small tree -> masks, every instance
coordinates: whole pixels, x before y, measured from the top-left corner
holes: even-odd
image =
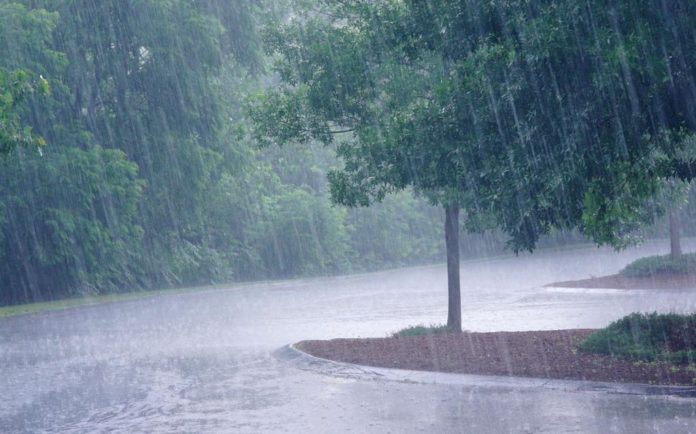
[[[642,204],[659,193],[664,178],[693,178],[696,122],[695,86],[696,6],[680,1],[671,6],[658,2],[619,1],[609,7],[600,0],[581,5],[573,1],[512,1],[474,2],[385,0],[380,2],[324,2],[267,33],[267,48],[275,60],[279,86],[254,100],[251,110],[260,142],[317,141],[335,145],[345,165],[329,175],[333,200],[349,206],[365,206],[391,192],[411,187],[445,208],[450,297],[448,327],[459,331],[461,322],[456,234],[460,207],[465,210],[467,228],[480,229],[495,225],[510,235],[511,248],[533,250],[539,237],[555,228],[580,228],[600,244],[626,245],[626,235],[650,219]],[[664,56],[665,41],[676,47]]]
[[[457,152],[456,143],[433,136],[422,141],[408,120],[422,109],[420,99],[432,89],[433,80],[447,72],[437,58],[404,62],[404,56],[389,54],[388,42],[377,39],[374,33],[380,23],[372,21],[360,4],[354,7],[344,3],[309,11],[296,21],[267,34],[266,47],[277,60],[276,70],[283,85],[276,91],[270,91],[252,101],[250,109],[256,128],[256,135],[261,143],[278,143],[319,141],[336,147],[345,164],[344,168],[331,171],[329,175],[331,195],[335,202],[348,206],[368,206],[375,201],[381,201],[387,193],[409,188],[427,196],[431,202],[444,208],[448,279],[448,329],[461,331],[461,308],[459,266],[459,214],[468,191],[462,187],[465,175],[460,158],[450,158],[453,152]],[[379,18],[395,23],[402,11],[386,7],[379,11],[385,15]],[[411,147],[405,148],[406,140]]]

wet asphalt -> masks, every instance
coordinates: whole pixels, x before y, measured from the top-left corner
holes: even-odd
[[[325,370],[303,369],[272,353],[282,346],[304,339],[384,336],[407,325],[441,323],[446,317],[446,273],[443,265],[437,265],[350,276],[263,283],[159,296],[138,300],[0,320],[0,433],[78,433],[107,432],[202,433],[206,432],[255,433],[270,432],[329,433],[354,432],[589,433],[627,432],[696,433],[696,399],[536,387],[495,387],[483,383],[435,384],[365,377],[361,375],[333,375]],[[696,312],[696,291],[684,290],[654,291],[574,290],[543,287],[546,283],[613,273],[638,256],[667,251],[667,241],[650,243],[621,253],[595,248],[548,250],[531,255],[462,262],[463,328],[473,331],[522,330],[601,327],[632,311]],[[696,248],[695,240],[687,240],[684,247]]]

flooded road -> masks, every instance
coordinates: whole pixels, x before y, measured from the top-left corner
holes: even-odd
[[[669,433],[696,432],[696,400],[548,390],[520,390],[338,378],[301,370],[274,358],[270,353],[283,345],[305,339],[382,336],[409,325],[439,323],[446,319],[446,275],[444,266],[430,266],[343,277],[285,281],[160,296],[147,299],[0,320],[0,432],[96,432],[318,432],[530,432],[658,432]],[[600,327],[632,311],[696,312],[696,291],[610,291],[543,288],[546,283],[613,273],[638,256],[667,251],[667,242],[659,242],[617,254],[608,249],[585,248],[539,252],[535,255],[462,262],[463,328],[472,331],[521,330]],[[696,247],[694,240],[686,240],[686,251]]]

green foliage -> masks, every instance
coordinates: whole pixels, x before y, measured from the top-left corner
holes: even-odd
[[[667,361],[673,363],[696,363],[696,315],[660,314],[655,313],[649,314],[634,313],[614,322],[607,327],[591,335],[581,343],[580,348],[585,351],[643,361]]]
[[[0,154],[9,154],[16,146],[45,146],[45,140],[32,134],[31,126],[21,126],[19,116],[24,101],[29,95],[37,90],[48,93],[47,81],[41,79],[36,83],[32,83],[29,77],[29,73],[21,69],[10,72],[0,69]]]
[[[10,153],[16,146],[37,147],[45,145],[45,140],[32,132],[32,127],[20,119],[26,108],[26,102],[33,95],[48,95],[50,91],[48,81],[42,76],[35,73],[34,69],[40,61],[61,61],[61,55],[49,48],[51,33],[56,24],[57,15],[41,10],[29,10],[17,3],[0,4],[0,76],[0,155]],[[22,52],[32,52],[32,61],[24,61]]]
[[[387,197],[382,203],[366,208],[349,209],[346,221],[350,234],[350,244],[353,257],[351,262],[355,265],[374,269],[387,266],[406,265],[424,261],[431,262],[440,261],[444,256],[442,215],[441,211],[427,204],[422,198],[416,198],[409,190]],[[472,247],[476,240],[464,238],[463,246]]]
[[[25,82],[35,88],[43,87],[42,75],[51,81],[51,92],[38,99],[38,92],[25,92],[21,107],[13,111],[14,121],[25,133],[36,132],[48,142],[46,159],[26,154],[27,164],[11,168],[16,182],[34,191],[55,191],[50,207],[57,210],[50,226],[30,219],[32,237],[21,231],[26,247],[22,255],[15,250],[0,252],[15,263],[6,264],[10,300],[49,298],[69,293],[122,290],[140,286],[156,286],[230,279],[231,271],[224,252],[213,247],[205,235],[210,218],[204,211],[207,194],[229,164],[225,160],[226,145],[221,136],[220,88],[214,83],[224,66],[229,74],[239,78],[245,67],[258,69],[258,57],[254,46],[256,2],[218,2],[179,0],[132,2],[62,1],[0,2],[0,71],[30,71]],[[36,201],[0,199],[0,207],[9,215],[20,215],[30,208],[43,217],[41,193],[37,193]],[[142,181],[129,176],[131,184],[119,181],[111,169],[114,156],[136,169]],[[69,186],[62,194],[55,179],[35,175],[42,163],[49,175],[72,180],[71,176],[82,176],[83,191]],[[72,155],[78,159],[99,151],[93,168],[63,166],[58,156]],[[60,284],[50,285],[41,278],[43,262],[50,261]],[[93,181],[89,171],[101,174],[100,194],[92,200],[84,197]],[[125,210],[108,192],[133,192]],[[60,234],[61,249],[51,247],[51,230]],[[108,261],[104,253],[120,250],[121,259]],[[120,229],[134,236],[115,244],[111,238],[121,239]],[[77,253],[73,262],[65,257],[84,247],[84,259]],[[8,176],[0,187],[14,189]],[[91,206],[74,209],[73,205],[91,202]],[[95,257],[102,262],[101,267],[91,266]],[[58,170],[73,170],[59,176]],[[97,229],[107,221],[106,230]]]
[[[696,272],[696,253],[690,253],[688,254],[683,254],[676,258],[670,255],[652,256],[639,259],[631,263],[621,270],[620,274],[627,277],[649,277],[664,274],[686,274]]]
[[[42,157],[35,152],[21,152],[13,159],[0,162],[0,195],[2,202],[0,209],[0,258],[0,287],[4,288],[0,298],[3,302],[34,301],[59,297],[66,294],[89,294],[128,288],[136,285],[141,277],[137,264],[142,228],[136,224],[137,206],[142,194],[143,182],[137,178],[137,166],[126,160],[124,152],[96,147],[88,149],[47,147]]]
[[[258,222],[256,229],[260,235],[259,244],[259,254],[266,270],[273,270],[276,276],[288,276],[345,270],[347,238],[343,223],[345,211],[332,207],[324,198],[315,196],[305,190],[297,188],[291,188],[277,195],[265,198],[262,204],[264,218]]]
[[[344,164],[329,174],[333,200],[349,206],[366,206],[408,186],[440,205],[458,205],[465,209],[472,230],[496,226],[509,235],[512,249],[533,249],[541,236],[558,229],[581,228],[599,244],[608,243],[620,247],[630,242],[634,231],[663,211],[663,207],[643,205],[658,196],[665,180],[675,177],[686,180],[693,178],[693,141],[689,138],[696,129],[696,114],[691,103],[695,96],[696,8],[690,2],[622,1],[608,7],[600,0],[581,5],[573,1],[534,1],[455,2],[437,1],[315,3],[297,12],[296,19],[270,27],[266,35],[268,51],[274,56],[280,84],[252,103],[251,111],[259,141],[270,143],[312,142],[333,143],[343,131],[351,134],[336,145]]]
[[[75,294],[279,276],[326,273],[441,259],[442,216],[427,204],[463,206],[468,230],[496,230],[488,239],[465,238],[478,247],[507,233],[514,249],[534,248],[540,237],[568,228],[580,228],[600,243],[626,244],[639,226],[663,213],[667,202],[680,202],[666,180],[692,177],[696,149],[694,6],[687,2],[621,1],[609,8],[600,0],[582,4],[568,0],[457,2],[443,0],[362,2],[166,0],[158,1],[0,0],[0,149],[5,153],[0,176],[0,299],[10,303]],[[327,196],[352,207],[384,202],[370,209],[338,209],[328,203]],[[261,77],[264,59],[273,62],[273,76]],[[241,105],[246,94],[254,129]],[[254,142],[285,145],[257,149]],[[259,54],[261,38],[265,41],[266,59]],[[46,141],[44,158],[34,149]]]
[[[598,181],[590,184],[584,196],[583,228],[586,233],[591,234],[594,240],[599,244],[610,244],[618,248],[622,248],[639,242],[641,238],[637,234],[640,229],[653,221],[656,215],[664,214],[664,208],[654,200],[660,193],[663,185],[660,178],[654,178],[642,170],[636,170],[629,164],[625,164],[614,168],[611,182]],[[605,197],[613,197],[612,201],[607,201]]]
[[[392,334],[393,337],[423,336],[442,333],[446,333],[449,331],[446,325],[431,325],[429,326],[419,325],[407,327]]]
[[[222,41],[227,30],[204,2],[176,0],[159,2],[32,1],[27,7],[16,2],[0,1],[0,127],[4,148],[14,147],[20,142],[41,144],[46,139],[45,157],[25,151],[4,162],[0,181],[3,243],[2,302],[15,302],[59,297],[70,294],[112,291],[200,279],[201,275],[229,276],[216,251],[211,251],[200,237],[205,230],[205,217],[201,212],[205,189],[213,181],[221,145],[218,129],[217,99],[212,91],[212,79],[223,63],[222,44],[237,58],[250,58],[251,52],[242,55],[244,40],[232,48],[234,28],[227,34],[231,39]],[[232,28],[235,10],[251,13],[246,2],[236,2],[228,8],[221,4],[216,10]],[[50,94],[43,76],[52,82]]]
[[[15,303],[83,294],[124,291],[136,288],[226,282],[230,280],[327,273],[438,259],[437,241],[440,216],[408,192],[373,210],[349,211],[329,205],[325,172],[338,165],[331,149],[318,147],[256,148],[249,139],[240,102],[244,95],[257,93],[261,80],[253,75],[263,71],[257,28],[259,21],[287,16],[287,4],[279,2],[188,0],[122,2],[115,0],[96,2],[90,0],[0,1],[0,133],[4,150],[15,149],[2,163],[0,178],[0,303]],[[342,80],[360,68],[344,70],[347,64],[325,73]],[[333,110],[350,115],[362,109],[357,99],[349,112],[335,104]],[[349,47],[353,38],[349,31],[335,42]],[[313,135],[332,134],[317,122]],[[269,105],[292,105],[292,100],[271,100]],[[359,96],[351,89],[343,88],[344,97]],[[323,50],[316,59],[328,59],[332,53]],[[31,145],[42,144],[43,157]]]
[[[675,178],[655,177],[655,172],[660,171],[659,167],[669,163],[665,153],[657,148],[678,150],[673,152],[681,159],[684,152],[693,146],[688,144],[693,140],[693,135],[680,130],[675,132],[662,132],[657,140],[648,136],[641,139],[647,142],[652,141],[660,145],[646,145],[654,148],[639,164],[618,163],[610,169],[610,174],[607,178],[591,180],[584,196],[583,230],[599,244],[609,244],[617,248],[622,248],[641,242],[644,229],[655,222],[669,211],[677,211],[686,204],[691,183]]]
[[[59,19],[59,15],[45,9],[25,6],[21,1],[5,1],[0,2],[0,59],[2,59],[2,66],[10,70],[21,69],[26,69],[38,74],[43,74],[47,71],[47,67],[54,68],[64,65],[66,61],[65,54],[54,49],[52,42],[52,34],[56,29]]]

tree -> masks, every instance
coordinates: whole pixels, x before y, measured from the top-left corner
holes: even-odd
[[[136,221],[138,203],[142,195],[143,182],[137,179],[137,166],[126,159],[121,151],[93,147],[88,150],[53,146],[47,146],[42,156],[33,150],[17,150],[14,158],[0,162],[0,278],[0,304],[49,300],[66,296],[121,291],[137,286],[142,277],[138,259],[142,230]]]
[[[345,205],[367,205],[391,192],[412,187],[446,208],[447,246],[451,246],[459,207],[464,209],[468,228],[498,227],[509,235],[511,248],[533,250],[539,237],[556,228],[580,228],[597,242],[625,246],[633,229],[654,217],[642,213],[642,203],[658,195],[666,178],[692,179],[694,173],[696,117],[696,72],[694,68],[696,6],[687,1],[587,1],[520,0],[487,2],[413,1],[323,3],[268,33],[267,48],[278,60],[276,66],[280,87],[255,100],[251,110],[256,120],[258,138],[263,142],[317,141],[336,145],[345,167],[330,174],[332,198]],[[455,251],[448,249],[450,303],[448,327],[459,330],[458,280]],[[351,134],[348,139],[334,139],[341,133]]]
[[[211,190],[231,164],[228,159],[231,137],[223,137],[220,78],[223,73],[237,79],[258,64],[254,34],[257,3],[249,1],[225,2],[181,0],[149,1],[33,1],[23,1],[32,7],[17,6],[39,17],[48,16],[54,25],[46,30],[44,42],[61,58],[57,60],[17,43],[29,27],[8,14],[1,17],[15,23],[2,28],[15,31],[0,48],[9,52],[0,62],[17,61],[24,67],[51,80],[53,95],[45,100],[26,99],[22,121],[54,147],[73,147],[88,149],[95,146],[122,151],[127,159],[137,165],[139,175],[146,183],[143,200],[138,203],[138,219],[143,231],[140,263],[147,267],[148,286],[172,284],[208,282],[229,277],[224,267],[207,266],[205,258],[221,256],[208,237],[207,192]]]
[[[8,154],[18,146],[45,146],[45,141],[42,137],[32,134],[31,127],[21,125],[19,114],[28,95],[37,91],[48,93],[48,82],[40,77],[38,82],[32,83],[29,72],[20,69],[9,72],[0,68],[0,154]]]
[[[262,143],[271,139],[282,143],[319,141],[328,145],[334,143],[334,135],[351,134],[349,138],[338,143],[338,153],[347,165],[344,170],[329,173],[332,197],[336,202],[349,206],[368,206],[373,200],[381,201],[386,193],[412,187],[445,208],[445,234],[448,262],[448,327],[453,330],[461,330],[461,308],[459,282],[459,210],[462,192],[456,181],[462,179],[459,161],[442,158],[453,150],[451,142],[428,138],[420,157],[403,152],[403,137],[409,133],[403,118],[408,117],[413,105],[444,70],[435,58],[401,66],[401,58],[373,54],[388,52],[387,47],[377,47],[373,32],[378,24],[362,20],[348,4],[338,4],[315,11],[267,36],[267,46],[272,55],[280,55],[282,59],[276,69],[284,86],[279,92],[270,92],[258,99],[250,109],[255,120],[257,137]],[[399,19],[397,11],[383,10],[395,19]],[[347,25],[340,24],[347,14],[353,21]],[[333,21],[326,22],[325,16],[333,17]]]
[[[580,227],[597,242],[622,246],[631,239],[624,238],[638,225],[653,217],[641,211],[641,204],[657,195],[671,176],[688,179],[692,176],[694,118],[691,97],[694,79],[691,46],[696,9],[688,2],[589,1],[584,3],[541,0],[471,4],[463,2],[409,2],[410,27],[416,28],[418,52],[436,53],[454,66],[442,87],[447,88],[422,127],[439,128],[445,137],[457,137],[470,162],[479,160],[490,169],[476,184],[476,195],[510,236],[513,248],[533,249],[539,236],[554,227]],[[474,136],[467,147],[467,136]]]
[[[23,62],[20,53],[31,50],[36,58],[60,58],[59,54],[49,48],[51,34],[56,22],[56,16],[41,10],[28,10],[22,5],[15,3],[0,4],[0,56],[3,60],[0,64],[0,154],[8,154],[18,146],[34,147],[45,145],[45,140],[32,132],[31,126],[23,123],[21,118],[27,101],[33,94],[45,95],[49,93],[48,80],[32,71],[35,64]]]
[[[419,239],[407,235],[418,220],[429,222],[434,218],[424,204],[405,193],[385,206],[368,210],[382,218],[377,223],[361,214],[334,207],[327,200],[326,170],[335,164],[333,150],[320,148],[257,149],[245,133],[241,97],[264,80],[256,30],[258,22],[281,13],[289,1],[145,0],[0,0],[0,134],[8,154],[0,160],[0,303],[17,303],[76,295],[147,288],[322,273],[414,261],[422,255],[436,256],[441,252],[432,247],[435,231],[423,230]],[[377,241],[388,233],[400,242],[384,247]],[[359,227],[368,227],[372,232],[356,234]],[[44,137],[47,146],[35,149]]]
[[[222,134],[219,73],[237,77],[256,61],[254,38],[256,1],[218,2],[183,0],[146,1],[0,0],[0,137],[4,149],[17,148],[9,161],[3,161],[0,183],[0,222],[3,290],[2,301],[15,303],[87,292],[118,291],[146,286],[201,282],[227,277],[228,264],[213,267],[221,253],[213,248],[205,226],[210,225],[206,196],[232,163],[225,159],[229,146]],[[47,142],[43,157],[17,144]],[[40,94],[46,83],[42,77],[50,82],[51,93]]]

